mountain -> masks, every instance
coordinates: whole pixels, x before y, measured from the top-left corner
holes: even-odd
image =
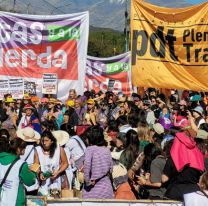
[[[77,12],[84,11],[88,10],[90,14],[90,25],[95,27],[110,28],[116,30],[123,31],[125,18],[124,16],[126,4],[126,1],[128,2],[128,11],[130,6],[130,0],[129,0],[4,0],[0,2],[0,7],[4,10],[10,11],[14,9],[16,11],[20,13],[43,14],[59,14]],[[183,7],[191,5],[185,0],[148,0],[148,2],[161,6],[166,7]]]

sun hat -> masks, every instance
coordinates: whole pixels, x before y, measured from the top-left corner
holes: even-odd
[[[95,104],[95,103],[94,99],[91,98],[87,100],[87,104]]]
[[[203,114],[203,108],[200,106],[198,106],[194,108],[193,111],[197,112],[200,116],[201,115]]]
[[[6,97],[5,103],[14,103],[15,101],[12,97],[8,97],[7,99]]]
[[[197,132],[197,133],[196,137],[202,139],[207,140],[208,138],[208,132],[207,132],[204,130],[199,129]]]
[[[57,142],[57,144],[59,144],[61,146],[65,145],[68,141],[69,139],[69,135],[66,131],[60,130],[56,130],[58,131],[53,131],[52,133],[55,138],[56,138]]]
[[[181,100],[178,104],[181,106],[187,106],[187,104],[185,100]]]
[[[39,102],[40,100],[41,99],[37,96],[32,96],[31,99],[32,102]]]
[[[25,93],[23,98],[25,99],[23,100],[27,100],[31,99],[30,95],[27,93]]]
[[[25,110],[29,109],[34,110],[34,106],[33,108],[30,104],[26,104],[23,109],[24,110]]]
[[[58,101],[54,98],[50,98],[48,102],[51,103],[56,104],[57,102]]]
[[[68,100],[67,103],[68,106],[73,107],[75,106],[75,102],[72,100]]]
[[[41,98],[41,103],[46,103],[50,100],[48,98],[44,97],[45,98]]]
[[[18,138],[19,138],[25,141],[26,142],[36,142],[40,140],[40,134],[33,129],[34,128],[29,127],[25,127],[25,128],[17,130],[16,134]]]
[[[153,124],[153,127],[154,131],[158,134],[160,134],[164,133],[164,127],[159,123],[155,123],[157,124]]]
[[[199,95],[195,95],[191,97],[190,98],[191,103],[192,102],[196,101],[200,101],[201,100],[201,96]]]

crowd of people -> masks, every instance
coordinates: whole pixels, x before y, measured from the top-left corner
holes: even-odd
[[[0,190],[1,194],[0,205],[5,206],[21,206],[25,204],[25,192],[29,195],[39,195],[58,198],[76,195],[85,199],[126,199],[130,200],[141,199],[164,199],[184,201],[187,206],[208,205],[208,93],[201,93],[184,90],[180,96],[177,90],[171,90],[169,95],[165,95],[155,88],[148,88],[140,95],[136,93],[127,96],[120,93],[116,94],[110,91],[104,92],[86,91],[82,96],[76,94],[76,90],[70,89],[68,99],[64,103],[52,97],[46,97],[40,98],[36,96],[25,95],[23,99],[14,100],[10,94],[5,95],[5,99],[1,101],[0,114],[1,127],[0,132]]]

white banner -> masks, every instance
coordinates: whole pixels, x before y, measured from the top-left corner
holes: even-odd
[[[78,94],[82,94],[84,90],[84,83],[87,52],[89,29],[89,13],[87,12],[50,16],[28,15],[4,12],[0,12],[0,26],[1,30],[0,41],[0,79],[21,78],[29,82],[34,82],[36,86],[37,95],[42,96],[42,75],[46,73],[55,73],[58,78],[58,90],[57,94],[58,98],[64,101],[68,96],[69,89],[76,89]]]
[[[55,74],[43,74],[42,92],[42,94],[57,94],[57,75]]]

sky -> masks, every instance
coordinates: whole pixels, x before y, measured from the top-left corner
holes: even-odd
[[[208,0],[185,0],[190,3],[196,4],[208,1]]]

